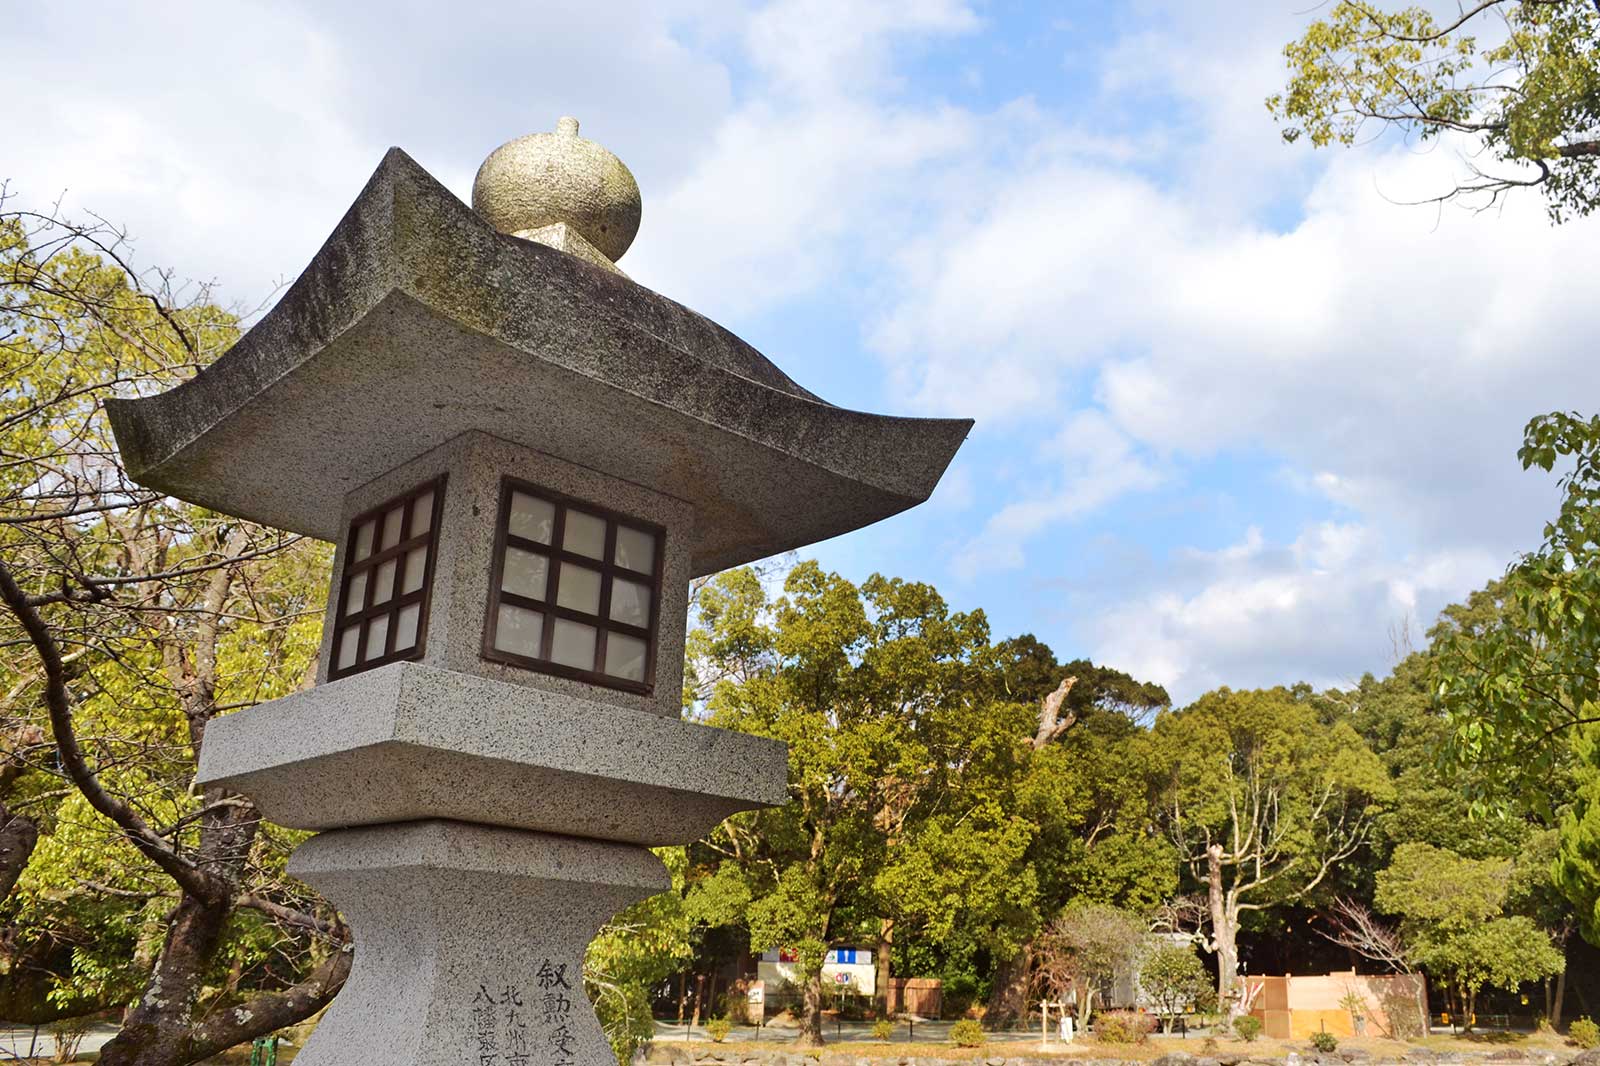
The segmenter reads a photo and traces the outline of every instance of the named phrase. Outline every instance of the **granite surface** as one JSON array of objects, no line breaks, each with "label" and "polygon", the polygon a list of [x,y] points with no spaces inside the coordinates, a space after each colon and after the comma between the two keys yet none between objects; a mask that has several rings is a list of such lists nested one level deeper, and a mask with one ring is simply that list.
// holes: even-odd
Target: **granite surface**
[{"label": "granite surface", "polygon": [[297,829],[319,829],[440,818],[649,845],[686,844],[700,838],[733,812],[787,802],[787,748],[780,742],[410,662],[390,664],[216,719],[207,728],[196,783],[221,786],[251,797],[270,821]]},{"label": "granite surface", "polygon": [[350,977],[296,1059],[304,1066],[460,1066],[465,1063],[523,1064],[613,1066],[616,1062],[582,987],[582,962],[587,944],[606,920],[632,903],[671,887],[662,862],[642,848],[437,820],[324,833],[306,842],[291,856],[288,869],[332,900],[351,927],[355,949]]},{"label": "granite surface", "polygon": [[693,506],[691,571],[699,575],[826,539],[892,515],[925,500],[972,425],[969,420],[897,418],[845,410],[819,401],[746,343],[697,314],[616,274],[540,244],[499,233],[400,151],[392,149],[311,264],[273,309],[218,361],[185,384],[155,397],[107,402],[120,449],[135,481],[217,510],[327,540],[338,539],[344,494],[465,432],[483,429],[518,445],[630,481]]},{"label": "granite surface", "polygon": [[[475,431],[458,437],[347,495],[340,528],[348,529],[352,519],[443,474],[447,478],[429,612],[426,647],[418,662],[676,719],[681,711],[693,511],[682,501]],[[483,659],[482,651],[501,478],[505,475],[666,528],[657,633],[655,691],[642,695]],[[328,680],[339,581],[329,593],[317,681]],[[334,574],[341,573],[348,545],[341,540],[334,562]]]},{"label": "granite surface", "polygon": [[513,235],[568,253],[592,264],[626,277],[625,273],[601,252],[586,240],[578,230],[564,222],[555,222],[529,230],[518,231]]},{"label": "granite surface", "polygon": [[580,136],[578,120],[563,116],[554,132],[536,133],[514,139],[494,150],[479,168],[472,189],[472,208],[502,232],[536,240],[535,232],[555,224],[567,224],[610,265],[627,251],[638,231],[642,210],[640,191],[634,177],[618,157],[594,141]]}]

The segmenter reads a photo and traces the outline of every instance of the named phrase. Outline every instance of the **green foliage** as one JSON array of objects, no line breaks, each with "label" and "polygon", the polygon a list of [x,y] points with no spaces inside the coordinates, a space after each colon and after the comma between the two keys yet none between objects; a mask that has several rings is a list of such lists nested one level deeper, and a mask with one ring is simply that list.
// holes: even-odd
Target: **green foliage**
[{"label": "green foliage", "polygon": [[1600,1047],[1600,1025],[1587,1016],[1580,1016],[1569,1025],[1568,1038],[1581,1049],[1589,1049]]},{"label": "green foliage", "polygon": [[[8,460],[0,471],[0,555],[29,592],[74,590],[77,602],[45,602],[40,612],[67,652],[77,733],[109,792],[126,797],[183,854],[192,857],[200,841],[201,790],[192,788],[198,731],[218,707],[238,707],[288,694],[301,684],[319,643],[328,563],[328,550],[133,487],[120,470],[103,402],[109,395],[159,391],[185,380],[238,337],[236,317],[200,298],[182,307],[167,293],[138,292],[120,265],[90,251],[89,237],[53,222],[0,213],[0,367],[8,386],[0,395],[0,418]],[[74,791],[63,792],[54,766],[47,775],[26,773],[8,786],[5,802],[37,818],[42,836],[5,909],[6,963],[32,967],[25,955],[37,944],[71,944],[70,967],[53,966],[49,1000],[63,1011],[126,1005],[138,999],[165,938],[175,896],[173,884]],[[300,927],[275,922],[259,912],[234,912],[206,963],[201,1001],[187,1006],[197,1017],[296,981],[323,952]],[[236,890],[296,908],[316,906],[315,897],[283,876],[284,857],[303,836],[264,824],[237,839],[252,842]],[[7,614],[0,622],[0,714],[7,727],[44,725],[37,659]],[[227,574],[220,603],[207,600],[219,573]]]},{"label": "green foliage", "polygon": [[655,849],[673,879],[672,889],[636,903],[610,920],[587,948],[584,965],[585,988],[620,1065],[627,1066],[636,1048],[653,1036],[650,996],[655,987],[679,969],[691,956],[690,923],[683,895],[687,860],[683,848]]},{"label": "green foliage", "polygon": [[1096,1039],[1102,1044],[1145,1044],[1154,1027],[1154,1019],[1147,1015],[1132,1011],[1105,1011],[1096,1016],[1093,1027]]},{"label": "green foliage", "polygon": [[731,1031],[732,1024],[727,1018],[719,1017],[708,1020],[706,1024],[706,1030],[713,1042],[720,1043],[724,1041]]},{"label": "green foliage", "polygon": [[1061,904],[1072,898],[1154,904],[1176,887],[1171,849],[1147,831],[1151,762],[1138,727],[1118,710],[1165,702],[1165,695],[1114,671],[1069,663],[1084,676],[1077,728],[1039,752],[1032,748],[1039,712],[1032,694],[1063,666],[1030,637],[994,649],[982,613],[953,613],[930,586],[875,576],[857,586],[808,562],[793,568],[776,597],[750,569],[721,574],[698,592],[698,624],[689,640],[689,682],[694,712],[712,724],[784,740],[790,747],[789,806],[738,816],[726,822],[699,855],[687,906],[696,920],[744,928],[754,950],[782,947],[798,952],[797,973],[815,1011],[821,962],[830,940],[875,937],[886,922],[901,953],[916,951],[915,972],[973,975],[976,959],[1013,954]]},{"label": "green foliage", "polygon": [[1263,1023],[1261,1019],[1251,1015],[1242,1015],[1235,1018],[1233,1022],[1234,1033],[1238,1039],[1247,1043],[1255,1041],[1261,1034],[1263,1030]]},{"label": "green foliage", "polygon": [[894,1031],[894,1023],[888,1019],[878,1019],[873,1023],[872,1034],[874,1039],[882,1043],[887,1043],[892,1039]]},{"label": "green foliage", "polygon": [[1590,943],[1600,946],[1600,727],[1588,724],[1574,739],[1574,788],[1571,802],[1561,819],[1558,852],[1551,865],[1552,881],[1574,908],[1581,934]]},{"label": "green foliage", "polygon": [[1138,916],[1107,904],[1079,900],[1068,906],[1037,941],[1038,967],[1035,979],[1050,999],[1058,1001],[1074,998],[1084,1009],[1083,1020],[1087,1021],[1096,991],[1112,984],[1120,974],[1132,968],[1146,947],[1149,937],[1145,924]]},{"label": "green foliage", "polygon": [[1182,710],[1158,717],[1152,739],[1167,772],[1159,793],[1165,830],[1177,842],[1194,881],[1220,898],[1211,935],[1218,948],[1218,1000],[1229,1010],[1240,992],[1235,956],[1219,948],[1235,941],[1248,913],[1261,920],[1276,908],[1309,896],[1365,846],[1372,822],[1393,796],[1393,785],[1384,766],[1346,717],[1332,715],[1306,686],[1249,691],[1214,690]]},{"label": "green foliage", "polygon": [[1560,480],[1561,500],[1557,517],[1545,526],[1541,548],[1519,559],[1493,590],[1495,610],[1468,617],[1448,613],[1434,636],[1440,651],[1436,693],[1452,722],[1452,753],[1460,763],[1484,765],[1492,772],[1485,782],[1490,797],[1509,792],[1536,804],[1571,756],[1567,746],[1560,743],[1600,717],[1600,671],[1595,653],[1600,646],[1600,526],[1600,418],[1586,419],[1560,412],[1530,420],[1519,455],[1525,469],[1552,470],[1559,462],[1572,464]]},{"label": "green foliage", "polygon": [[[716,898],[719,919],[743,912],[753,951],[781,947],[796,951],[799,982],[808,989],[807,1023],[816,1025],[821,963],[840,914],[865,906],[899,916],[907,925],[953,929],[958,911],[1006,906],[994,866],[1022,849],[1002,844],[1017,832],[1008,815],[987,804],[962,823],[971,806],[950,810],[949,799],[971,803],[957,782],[962,767],[943,753],[967,749],[975,759],[1010,757],[1009,746],[997,751],[987,704],[969,698],[977,662],[988,650],[988,632],[982,614],[953,614],[929,586],[875,577],[859,587],[806,562],[788,573],[782,597],[771,600],[754,572],[745,569],[721,575],[700,591],[699,622],[689,641],[693,682],[711,724],[784,740],[790,750],[790,805],[730,818],[713,838],[724,853],[742,857],[736,870],[724,865],[703,893]],[[895,889],[885,894],[874,878]]]},{"label": "green foliage", "polygon": [[[1449,753],[1455,764],[1473,768],[1467,784],[1480,811],[1520,804],[1560,827],[1560,850],[1552,865],[1555,884],[1576,908],[1582,935],[1600,945],[1600,760],[1594,733],[1600,720],[1600,444],[1600,419],[1556,412],[1530,420],[1518,455],[1525,469],[1568,467],[1560,479],[1561,502],[1556,517],[1546,525],[1540,548],[1518,560],[1492,590],[1492,609],[1470,614],[1448,613],[1436,632],[1436,695],[1450,722]],[[1567,810],[1556,810],[1553,798],[1571,796]],[[1570,776],[1571,788],[1551,787]]]},{"label": "green foliage", "polygon": [[1169,1020],[1183,1013],[1211,987],[1211,976],[1191,945],[1163,944],[1148,954],[1139,971],[1140,986],[1163,1018]]},{"label": "green foliage", "polygon": [[1526,915],[1502,915],[1512,881],[1512,862],[1504,860],[1470,860],[1427,844],[1411,843],[1395,849],[1390,866],[1379,874],[1375,902],[1380,910],[1401,916],[1401,931],[1411,957],[1424,969],[1452,985],[1467,1002],[1485,985],[1512,991],[1524,983],[1557,975],[1565,967],[1564,956],[1545,931]]},{"label": "green foliage", "polygon": [[1354,144],[1379,128],[1394,127],[1424,140],[1457,130],[1480,137],[1492,157],[1508,165],[1505,175],[1477,175],[1456,190],[1494,197],[1517,185],[1540,185],[1553,220],[1589,213],[1600,201],[1600,70],[1600,14],[1591,0],[1490,0],[1442,23],[1421,6],[1386,12],[1358,0],[1340,0],[1283,51],[1290,72],[1287,88],[1266,102],[1290,143],[1304,138],[1317,147]]},{"label": "green foliage", "polygon": [[983,1046],[986,1040],[986,1036],[979,1021],[971,1019],[964,1019],[952,1024],[949,1035],[951,1041],[955,1046],[973,1048]]},{"label": "green foliage", "polygon": [[1324,1031],[1319,1031],[1312,1034],[1309,1039],[1314,1049],[1321,1053],[1326,1054],[1334,1052],[1338,1045],[1338,1041],[1334,1034]]}]

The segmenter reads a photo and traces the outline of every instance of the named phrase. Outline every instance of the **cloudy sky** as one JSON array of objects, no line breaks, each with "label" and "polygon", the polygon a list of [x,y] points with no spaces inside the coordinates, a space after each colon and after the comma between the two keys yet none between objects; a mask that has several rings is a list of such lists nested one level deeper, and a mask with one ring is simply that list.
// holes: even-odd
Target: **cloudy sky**
[{"label": "cloudy sky", "polygon": [[9,125],[0,171],[22,203],[94,211],[131,229],[141,263],[216,283],[223,299],[254,305],[303,267],[390,145],[399,145],[464,198],[478,163],[497,143],[571,115],[633,168],[645,195],[644,227],[622,266],[636,279],[731,327],[832,403],[880,412],[976,417],[977,426],[933,500],[922,509],[814,549],[824,563],[855,579],[877,571],[935,583],[957,607],[984,607],[997,634],[1033,631],[1066,656],[1085,655],[1168,685],[1181,701],[1217,684],[1343,683],[1392,663],[1395,631],[1424,629],[1439,608],[1497,574],[1516,551],[1531,547],[1555,501],[1552,479],[1521,473],[1514,454],[1529,415],[1600,400],[1593,336],[1599,219],[1552,229],[1532,198],[1487,215],[1398,205],[1449,187],[1468,145],[1415,146],[1394,138],[1323,154],[1282,144],[1262,100],[1282,83],[1281,48],[1309,18],[1304,0],[1122,0],[1118,3],[828,0],[523,3],[211,3],[23,5],[8,13]]}]

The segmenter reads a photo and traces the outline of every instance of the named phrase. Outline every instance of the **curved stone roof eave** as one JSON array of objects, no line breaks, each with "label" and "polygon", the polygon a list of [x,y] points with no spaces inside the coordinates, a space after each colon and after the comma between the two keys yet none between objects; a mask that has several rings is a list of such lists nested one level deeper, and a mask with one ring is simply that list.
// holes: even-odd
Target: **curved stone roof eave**
[{"label": "curved stone roof eave", "polygon": [[[624,409],[670,428],[677,456],[705,470],[721,460],[765,478],[803,471],[824,497],[814,518],[766,490],[739,501],[722,499],[737,486],[705,486],[662,475],[629,478],[689,500],[711,521],[730,504],[749,528],[696,552],[696,570],[733,564],[848,531],[925,500],[972,425],[969,420],[898,418],[840,409],[819,399],[730,332],[659,294],[559,251],[498,233],[400,150],[392,148],[345,216],[284,298],[230,350],[190,381],[157,396],[107,403],[129,473],[139,482],[222,511],[325,539],[337,539],[342,493],[386,471],[339,452],[325,458],[352,468],[322,500],[274,492],[269,470],[243,471],[230,455],[245,442],[261,441],[258,463],[271,461],[274,442],[286,453],[297,449],[287,419],[324,417],[316,395],[351,408],[339,425],[354,425],[364,417],[358,402],[301,387],[312,381],[342,381],[335,371],[381,376],[386,352],[395,355],[394,390],[416,385],[400,377],[438,373],[436,409],[448,412],[453,393],[482,386],[472,375],[523,374],[526,393],[505,395],[506,414],[476,427],[488,433],[535,416],[546,397],[528,382],[554,382],[602,415]],[[436,329],[455,362],[430,365],[426,349],[401,358],[406,345],[425,347]],[[534,439],[522,443],[619,476],[630,476]],[[462,429],[459,421],[421,411],[418,420],[437,419],[439,433]],[[415,455],[382,458],[391,469]],[[286,469],[307,457],[283,455]]]}]

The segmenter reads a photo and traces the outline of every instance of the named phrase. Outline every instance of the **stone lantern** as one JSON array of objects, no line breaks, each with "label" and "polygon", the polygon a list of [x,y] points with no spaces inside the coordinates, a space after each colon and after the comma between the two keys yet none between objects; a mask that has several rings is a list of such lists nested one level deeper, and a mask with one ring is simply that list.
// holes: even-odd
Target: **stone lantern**
[{"label": "stone lantern", "polygon": [[563,119],[556,130],[505,144],[482,165],[470,209],[398,149],[391,150],[314,259],[274,308],[213,365],[175,390],[109,405],[126,468],[138,482],[194,503],[338,544],[316,686],[215,721],[206,730],[198,781],[248,795],[274,823],[319,832],[294,853],[288,869],[326,894],[348,918],[357,946],[351,977],[300,1057],[302,1066],[341,1062],[494,1066],[607,1066],[612,1056],[582,989],[581,966],[586,943],[614,912],[670,885],[650,846],[694,842],[731,813],[786,801],[785,745],[680,720],[684,637],[690,579],[856,529],[926,500],[971,425],[969,421],[897,418],[843,410],[819,399],[726,329],[627,279],[615,266],[640,224],[639,191],[626,166]]}]

